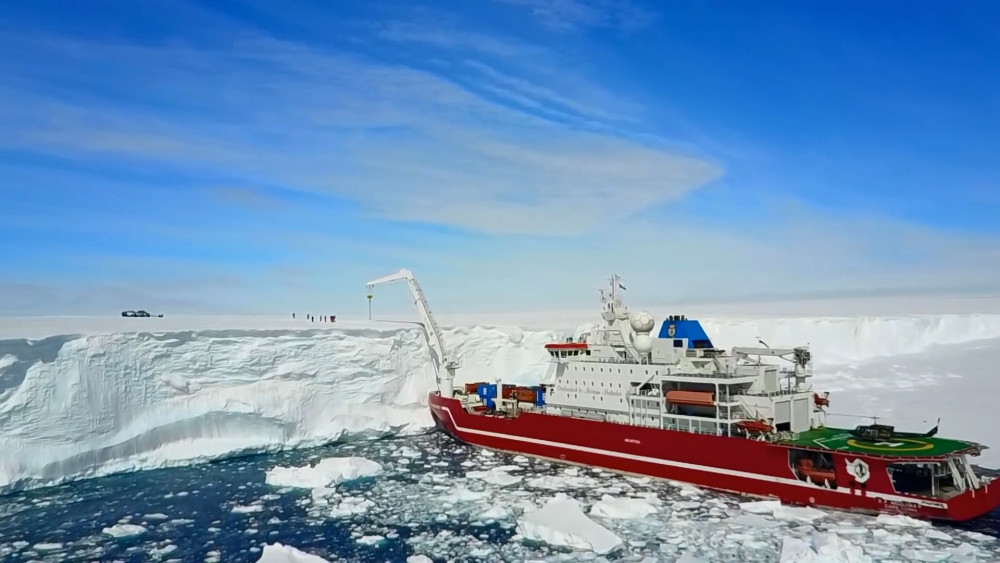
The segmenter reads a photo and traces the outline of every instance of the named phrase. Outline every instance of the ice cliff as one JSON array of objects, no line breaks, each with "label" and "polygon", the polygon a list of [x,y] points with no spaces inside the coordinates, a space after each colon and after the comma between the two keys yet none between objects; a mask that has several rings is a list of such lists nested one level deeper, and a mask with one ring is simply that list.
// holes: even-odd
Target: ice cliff
[{"label": "ice cliff", "polygon": [[[111,333],[51,336],[37,340],[0,339],[0,490],[127,470],[182,464],[244,452],[313,445],[349,437],[425,431],[431,425],[425,398],[435,381],[420,329],[400,328],[249,329]],[[702,320],[719,346],[754,345],[758,336],[774,347],[812,343],[817,365],[862,361],[871,357],[917,352],[931,345],[1000,337],[1000,315],[959,315],[862,319],[754,319]],[[463,363],[458,382],[502,378],[510,382],[536,382],[544,376],[548,367],[543,344],[573,334],[573,326],[551,331],[481,327],[459,327],[446,330],[445,341]]]},{"label": "ice cliff", "polygon": [[[219,331],[56,336],[37,341],[0,340],[0,487],[52,482],[65,478],[168,465],[250,451],[318,444],[353,435],[379,435],[420,431],[432,425],[424,397],[435,381],[421,331],[411,329],[381,330]],[[479,328],[449,329],[447,338],[464,362],[466,376],[484,378],[498,375],[523,380],[546,369],[542,346],[554,334]]]}]

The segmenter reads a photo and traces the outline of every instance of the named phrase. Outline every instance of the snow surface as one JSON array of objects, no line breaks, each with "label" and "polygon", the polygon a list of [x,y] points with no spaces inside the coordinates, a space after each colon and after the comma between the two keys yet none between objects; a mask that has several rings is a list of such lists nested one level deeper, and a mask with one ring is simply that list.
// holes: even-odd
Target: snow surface
[{"label": "snow surface", "polygon": [[[326,325],[266,317],[0,319],[0,333],[13,338],[0,341],[0,488],[31,486],[121,471],[185,464],[245,452],[309,446],[344,438],[422,432],[432,427],[425,394],[435,386],[427,350],[420,329],[377,323],[341,323]],[[721,346],[754,345],[759,337],[772,346],[812,344],[816,366],[815,386],[834,392],[832,412],[869,414],[890,405],[900,417],[919,415],[919,420],[896,421],[899,427],[921,429],[928,419],[943,416],[942,434],[967,437],[994,446],[977,462],[1000,466],[1000,451],[989,429],[1000,427],[998,411],[970,407],[997,392],[991,368],[1000,354],[1000,314],[942,314],[881,317],[754,317],[701,319],[710,336]],[[502,379],[509,382],[536,382],[544,377],[549,366],[542,344],[592,327],[571,322],[587,317],[551,317],[551,330],[478,326],[455,327],[445,331],[446,342],[463,363],[457,382]],[[855,425],[857,419],[831,419],[831,424]],[[509,478],[495,473],[478,478],[500,480]]]}]

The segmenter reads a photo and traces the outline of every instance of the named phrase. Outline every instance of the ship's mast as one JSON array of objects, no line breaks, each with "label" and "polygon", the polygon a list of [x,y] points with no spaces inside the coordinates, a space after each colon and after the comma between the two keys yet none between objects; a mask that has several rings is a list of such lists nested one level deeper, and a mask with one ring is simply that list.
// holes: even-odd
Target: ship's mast
[{"label": "ship's mast", "polygon": [[406,269],[401,269],[396,273],[367,282],[368,296],[372,295],[372,288],[376,285],[401,280],[406,280],[422,321],[421,325],[424,330],[431,352],[432,359],[439,390],[442,397],[452,398],[453,394],[454,380],[458,364],[446,351],[440,329],[433,317],[423,293],[412,272]]},{"label": "ship's mast", "polygon": [[613,324],[618,319],[624,319],[628,318],[628,313],[618,294],[618,289],[625,289],[621,282],[621,276],[614,273],[610,279],[610,300],[604,290],[600,290],[602,304],[606,305],[602,316],[609,325]]}]

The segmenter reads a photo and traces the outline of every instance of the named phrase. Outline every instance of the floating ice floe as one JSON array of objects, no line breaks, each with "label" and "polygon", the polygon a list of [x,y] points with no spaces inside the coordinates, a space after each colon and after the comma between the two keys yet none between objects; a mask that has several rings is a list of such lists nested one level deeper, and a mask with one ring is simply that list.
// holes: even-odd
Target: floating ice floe
[{"label": "floating ice floe", "polygon": [[500,468],[493,468],[486,471],[470,471],[466,473],[466,477],[472,479],[479,479],[491,484],[502,486],[507,486],[515,484],[522,481],[523,477],[511,475],[506,471]]},{"label": "floating ice floe", "polygon": [[659,509],[647,498],[616,498],[609,495],[603,495],[600,501],[596,502],[590,509],[589,514],[593,516],[616,519],[639,519],[657,513]]},{"label": "floating ice floe", "polygon": [[827,516],[826,512],[810,507],[792,506],[780,504],[780,501],[772,500],[762,501],[744,502],[739,504],[741,510],[754,515],[760,515],[769,514],[778,520],[809,523]]},{"label": "floating ice floe", "polygon": [[333,487],[343,482],[381,474],[383,470],[381,465],[373,461],[359,457],[332,457],[323,459],[314,466],[286,467],[275,467],[266,473],[265,482],[270,485],[278,487],[308,488],[312,489]]},{"label": "floating ice floe", "polygon": [[117,524],[110,527],[103,528],[101,533],[117,538],[136,536],[144,533],[148,530],[141,525],[129,524]]},{"label": "floating ice floe", "polygon": [[338,518],[357,515],[366,513],[370,509],[376,505],[368,499],[357,497],[344,497],[340,503],[330,509],[327,515],[332,518]]},{"label": "floating ice floe", "polygon": [[885,526],[902,527],[927,528],[932,526],[930,522],[915,519],[911,517],[903,515],[879,514],[876,518],[877,523]]},{"label": "floating ice floe", "polygon": [[259,512],[263,511],[264,506],[260,505],[252,504],[250,505],[240,505],[234,506],[231,510],[232,513],[237,514],[250,514]]},{"label": "floating ice floe", "polygon": [[321,557],[304,552],[293,547],[284,545],[280,543],[275,543],[264,546],[257,563],[330,563],[329,561]]},{"label": "floating ice floe", "polygon": [[783,539],[779,563],[872,563],[873,559],[864,553],[863,549],[841,538],[833,532],[812,534],[811,540],[789,537]]},{"label": "floating ice floe", "polygon": [[558,494],[539,509],[527,513],[517,521],[517,531],[525,539],[542,542],[554,546],[561,546],[584,550],[590,550],[602,555],[610,553],[621,547],[623,542],[617,535],[587,517],[582,510],[579,502],[563,494]]}]

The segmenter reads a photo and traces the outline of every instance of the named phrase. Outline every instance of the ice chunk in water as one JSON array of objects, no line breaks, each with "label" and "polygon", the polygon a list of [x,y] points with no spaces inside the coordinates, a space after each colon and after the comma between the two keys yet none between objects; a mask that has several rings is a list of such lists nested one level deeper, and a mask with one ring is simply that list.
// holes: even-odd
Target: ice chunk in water
[{"label": "ice chunk in water", "polygon": [[517,531],[526,539],[543,542],[552,545],[591,550],[602,555],[614,551],[622,546],[622,540],[609,530],[591,520],[583,512],[578,501],[560,494],[550,500],[540,509],[528,513],[518,520]]},{"label": "ice chunk in water", "polygon": [[264,546],[260,557],[257,563],[330,563],[329,561],[320,557],[306,553],[290,546],[286,546],[280,543],[277,543]]},{"label": "ice chunk in water", "polygon": [[335,486],[341,482],[382,474],[382,466],[374,461],[359,457],[330,457],[322,460],[314,466],[286,467],[276,467],[268,471],[265,478],[266,483],[273,486],[316,489]]},{"label": "ice chunk in water", "polygon": [[636,498],[616,498],[609,495],[603,495],[601,499],[591,507],[590,514],[594,516],[617,519],[637,519],[645,517],[658,512],[657,508],[651,504],[648,500]]}]

